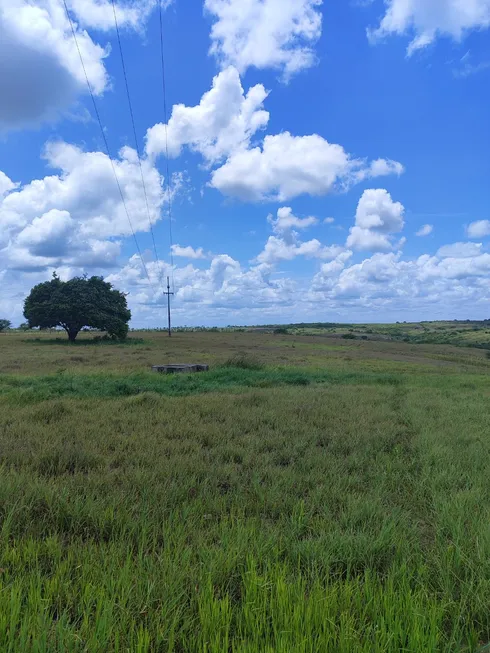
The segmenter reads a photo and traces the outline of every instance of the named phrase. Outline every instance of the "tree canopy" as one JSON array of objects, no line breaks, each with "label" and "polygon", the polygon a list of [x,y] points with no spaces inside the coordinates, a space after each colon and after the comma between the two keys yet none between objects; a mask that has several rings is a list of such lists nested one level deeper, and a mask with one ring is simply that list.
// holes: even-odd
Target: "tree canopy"
[{"label": "tree canopy", "polygon": [[0,319],[0,332],[1,332],[10,328],[11,327],[11,323],[9,320],[5,319]]},{"label": "tree canopy", "polygon": [[67,332],[70,341],[74,341],[82,327],[89,327],[105,331],[111,336],[123,340],[128,334],[128,323],[131,317],[131,312],[127,307],[126,296],[121,292],[113,288],[111,284],[99,276],[85,277],[76,277],[64,283],[55,273],[50,281],[43,282],[33,287],[24,304],[24,315],[28,321],[29,327],[50,328],[60,326]]}]

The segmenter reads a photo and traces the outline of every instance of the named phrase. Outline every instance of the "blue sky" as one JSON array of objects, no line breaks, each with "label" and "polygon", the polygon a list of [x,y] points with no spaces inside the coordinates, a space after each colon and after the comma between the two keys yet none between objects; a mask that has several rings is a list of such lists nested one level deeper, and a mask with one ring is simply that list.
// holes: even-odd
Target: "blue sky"
[{"label": "blue sky", "polygon": [[[62,0],[0,0],[0,282],[0,314],[16,323],[22,321],[22,302],[31,287],[57,270],[63,279],[82,273],[102,275],[127,292],[135,326],[162,326],[166,318],[161,280],[170,274],[175,291],[174,313],[177,324],[251,324],[310,320],[359,321],[488,318],[490,293],[490,120],[490,0],[357,0],[173,0],[163,10],[168,120],[164,120],[158,5],[152,0],[115,3],[148,199],[146,209],[110,0],[66,0],[108,142],[114,167],[148,274],[144,271],[104,145]],[[173,252],[170,256],[168,194],[172,205]],[[166,178],[166,148],[169,152],[170,184]],[[151,222],[157,248],[157,261],[149,226]]]}]

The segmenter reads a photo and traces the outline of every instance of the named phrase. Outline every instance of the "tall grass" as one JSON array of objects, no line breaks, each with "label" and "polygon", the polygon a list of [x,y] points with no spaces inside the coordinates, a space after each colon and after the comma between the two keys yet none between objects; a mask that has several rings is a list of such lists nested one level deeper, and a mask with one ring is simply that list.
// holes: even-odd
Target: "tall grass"
[{"label": "tall grass", "polygon": [[219,367],[206,374],[165,377],[156,374],[88,373],[0,376],[0,651],[73,651],[272,652],[365,652],[434,651],[475,653],[490,641],[490,458],[488,422],[489,378],[483,374],[410,374],[400,362],[400,374],[359,371],[353,363],[351,370]]}]

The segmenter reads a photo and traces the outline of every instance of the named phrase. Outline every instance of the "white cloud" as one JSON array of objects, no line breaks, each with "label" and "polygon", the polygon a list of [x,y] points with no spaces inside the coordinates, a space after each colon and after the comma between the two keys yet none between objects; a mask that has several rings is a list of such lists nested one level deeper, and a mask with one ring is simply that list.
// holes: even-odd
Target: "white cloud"
[{"label": "white cloud", "polygon": [[0,170],[0,199],[7,193],[16,188],[18,184],[16,184],[11,180],[9,178],[4,172]]},{"label": "white cloud", "polygon": [[292,229],[306,229],[317,224],[318,224],[318,219],[312,216],[304,218],[299,218],[293,215],[291,207],[282,207],[277,210],[277,217],[275,218],[270,214],[267,219],[272,226],[274,233],[281,234]]},{"label": "white cloud", "polygon": [[[111,0],[69,0],[67,4],[75,15],[81,26],[101,30],[108,30],[115,29],[113,8]],[[126,27],[130,27],[136,29],[140,29],[146,19],[156,3],[155,0],[142,0],[130,3],[122,3],[116,4],[116,15],[119,28]]]},{"label": "white cloud", "polygon": [[285,81],[299,71],[315,64],[316,58],[312,47],[320,37],[322,24],[321,6],[323,0],[205,0],[205,9],[216,19],[211,30],[211,52],[225,65],[231,64],[237,67],[240,72],[244,72],[248,67],[253,66],[259,69],[271,68],[281,70]]},{"label": "white cloud", "polygon": [[184,247],[177,244],[172,245],[172,252],[174,256],[192,259],[202,259],[207,258],[202,247],[195,249],[191,246],[186,246]]},{"label": "white cloud", "polygon": [[[271,199],[282,201],[288,200],[304,193],[315,195],[324,195],[336,188],[345,189],[358,182],[372,176],[372,166],[363,160],[353,158],[339,145],[330,143],[319,135],[295,136],[286,131],[277,135],[265,135],[262,147],[236,151],[228,159],[224,165],[213,172],[210,185],[226,195],[234,196],[243,200],[256,201]],[[381,165],[378,159],[376,170],[380,171]],[[387,165],[387,169],[393,170],[393,165]]]},{"label": "white cloud", "polygon": [[[270,279],[270,267],[266,265],[256,265],[244,270],[239,262],[224,253],[213,257],[207,269],[199,269],[190,264],[180,268],[176,267],[173,272],[176,292],[173,304],[173,315],[185,322],[192,318],[201,324],[204,316],[221,311],[227,320],[234,310],[240,311],[245,305],[248,310],[258,308],[267,312],[271,306],[277,307],[290,304],[295,285],[291,280],[282,278],[275,280]],[[130,293],[129,298],[130,305],[137,310],[149,303],[162,298],[161,293],[153,294],[152,289],[143,279],[137,257],[133,256],[124,268],[108,277],[116,286]],[[157,263],[152,262],[147,265],[152,281],[157,281],[165,264],[163,262],[160,269]],[[153,316],[156,308],[152,306],[151,315]]]},{"label": "white cloud", "polygon": [[298,233],[295,229],[303,230],[318,224],[318,219],[312,216],[304,218],[299,218],[292,213],[291,207],[282,207],[278,209],[276,219],[270,213],[267,218],[275,235],[269,237],[262,252],[256,257],[255,261],[263,264],[274,265],[280,261],[291,260],[299,256],[326,260],[334,258],[344,251],[343,247],[335,245],[325,246],[318,240],[301,241]]},{"label": "white cloud", "polygon": [[332,217],[328,217],[323,220],[324,224],[333,224],[335,221],[336,220]]},{"label": "white cloud", "polygon": [[348,248],[359,250],[386,251],[393,249],[394,245],[391,234],[400,232],[404,226],[404,208],[401,203],[393,201],[390,194],[384,189],[370,189],[365,191],[359,201],[356,213],[355,226],[351,228],[346,244]]},{"label": "white cloud", "polygon": [[291,241],[275,236],[270,236],[267,241],[262,252],[256,258],[256,262],[273,265],[280,261],[291,260],[299,256],[303,256],[307,258],[313,258],[326,260],[334,258],[344,251],[344,248],[338,245],[326,246],[316,239],[309,240],[304,242],[295,240]]},{"label": "white cloud", "polygon": [[246,147],[255,133],[267,125],[270,114],[262,109],[263,103],[268,94],[262,84],[254,85],[245,95],[237,70],[232,65],[214,77],[211,90],[203,95],[199,104],[190,108],[182,104],[174,105],[166,131],[164,124],[159,123],[148,130],[146,150],[150,157],[155,157],[165,153],[167,137],[169,156],[176,157],[180,155],[183,146],[189,146],[193,151],[197,151],[209,162],[216,162],[228,155],[239,147]]},{"label": "white cloud", "polygon": [[368,172],[367,177],[373,178],[381,176],[387,176],[393,174],[399,176],[404,173],[404,166],[400,163],[396,161],[382,159],[378,159],[371,162]]},{"label": "white cloud", "polygon": [[[34,180],[20,188],[11,188],[0,201],[0,261],[9,267],[39,269],[62,265],[110,266],[116,263],[120,248],[119,238],[131,235],[132,231],[115,181],[109,158],[101,152],[86,152],[64,142],[47,144],[45,156],[50,167],[58,169],[61,173]],[[113,162],[134,231],[149,231],[148,217],[137,156],[134,150],[125,146]],[[157,170],[147,161],[142,161],[152,224],[159,219],[163,201],[162,180]]]},{"label": "white cloud", "polygon": [[[189,265],[174,268],[176,294],[174,301],[175,320],[184,323],[259,323],[275,321],[268,316],[274,315],[277,321],[292,320],[297,313],[314,321],[322,309],[341,317],[342,321],[359,320],[368,315],[371,319],[411,319],[486,317],[490,295],[487,276],[490,272],[490,254],[480,253],[474,256],[459,256],[468,252],[453,250],[451,258],[425,255],[405,261],[399,252],[377,253],[359,262],[351,263],[352,251],[331,247],[329,260],[321,265],[319,271],[310,279],[299,283],[285,274],[274,279],[274,268],[280,261],[293,260],[301,247],[301,255],[318,251],[323,246],[312,241],[291,245],[272,235],[264,250],[270,255],[261,257],[249,267],[243,266],[231,256],[224,254],[213,257],[207,268],[201,270]],[[135,315],[142,315],[150,301],[148,320],[158,309],[151,303],[162,297],[148,286],[138,264],[137,257],[133,257],[125,267],[109,278],[129,293]],[[157,263],[148,263],[150,274],[155,281],[159,278]]]},{"label": "white cloud", "polygon": [[385,0],[386,12],[378,28],[368,30],[368,35],[373,42],[388,35],[409,33],[414,36],[408,47],[408,55],[430,44],[439,36],[449,36],[458,41],[470,30],[487,28],[490,24],[490,0]]},{"label": "white cloud", "polygon": [[361,310],[380,320],[381,314],[393,320],[395,315],[416,319],[433,319],[438,316],[447,319],[459,317],[484,316],[490,295],[486,278],[490,270],[490,255],[485,254],[464,258],[442,258],[425,255],[413,260],[403,261],[400,253],[376,253],[372,257],[347,267],[342,257],[325,265],[313,278],[308,299],[314,303],[322,302],[332,307],[343,307],[349,316],[359,316]]},{"label": "white cloud", "polygon": [[223,164],[211,173],[210,186],[227,195],[250,201],[272,200],[285,201],[304,193],[323,195],[335,189],[345,190],[354,184],[374,177],[404,173],[404,166],[400,163],[392,160],[378,159],[371,162],[350,156],[341,145],[332,144],[319,135],[295,136],[286,131],[275,135],[266,135],[261,144],[254,147],[253,137],[269,123],[269,113],[262,108],[268,93],[260,83],[252,87],[245,93],[236,67],[230,66],[214,77],[211,90],[203,95],[198,105],[189,107],[182,104],[174,106],[167,126],[160,123],[148,129],[146,137],[146,152],[152,160],[167,151],[171,157],[178,157],[185,146],[201,154],[209,167]]},{"label": "white cloud", "polygon": [[469,238],[476,239],[484,237],[490,235],[490,220],[480,220],[471,223],[467,228],[467,234]]},{"label": "white cloud", "polygon": [[[159,283],[164,274],[172,274],[175,280],[175,295],[173,299],[173,316],[176,324],[213,324],[268,323],[294,320],[299,313],[304,320],[318,321],[319,312],[326,312],[339,321],[393,321],[397,319],[423,319],[488,318],[490,255],[474,249],[473,253],[454,244],[443,248],[435,256],[423,255],[410,260],[397,253],[378,253],[352,264],[352,251],[336,247],[326,248],[315,240],[293,244],[278,243],[277,256],[245,266],[228,254],[215,255],[204,267],[195,267],[193,262],[185,262],[171,270],[167,262],[147,261],[147,267],[153,284],[148,284],[137,255],[132,256],[120,269],[113,268],[107,279],[129,294],[128,298],[133,314],[133,326],[154,326],[164,324],[166,307]],[[42,268],[31,266],[25,272],[12,268],[0,271],[3,292],[0,301],[0,308],[8,318],[20,322],[23,298],[32,285],[50,277],[53,267]],[[281,260],[292,260],[298,255],[316,255],[322,248],[329,249],[329,258],[310,279],[296,280],[289,275],[274,273]],[[63,279],[82,273],[86,269],[74,262],[63,261],[57,268]],[[36,224],[26,231],[21,241],[30,247],[44,243]],[[69,235],[70,216],[53,213],[45,220],[48,224],[58,220]],[[60,239],[59,233],[54,229],[52,237]],[[102,248],[112,241],[100,241]]]},{"label": "white cloud", "polygon": [[479,256],[482,252],[482,243],[460,242],[440,247],[436,255],[440,258],[466,258]]},{"label": "white cloud", "polygon": [[[32,2],[21,0],[0,0],[0,131],[35,125],[43,121],[55,119],[74,104],[79,96],[88,93],[85,76],[69,22],[62,2],[58,0],[36,0]],[[99,45],[84,27],[106,30],[114,28],[112,4],[109,0],[69,0],[68,4],[78,44],[90,84],[95,95],[100,96],[109,86],[109,77],[103,61],[111,52],[107,46]],[[128,4],[117,4],[117,15],[120,26],[140,29],[154,4],[154,0],[142,0]]]},{"label": "white cloud", "polygon": [[371,230],[362,228],[354,225],[350,230],[346,243],[347,246],[355,250],[380,251],[388,251],[393,248],[393,244],[388,235]]},{"label": "white cloud", "polygon": [[[0,128],[18,127],[45,119],[52,119],[62,109],[66,109],[80,93],[86,93],[86,82],[69,24],[64,11],[63,5],[52,0],[42,0],[33,5],[19,0],[3,0],[0,4],[0,22],[2,34],[0,41]],[[106,50],[94,42],[86,32],[75,26],[79,46],[85,63],[87,74],[95,94],[100,95],[108,85],[108,78],[103,61],[107,54]]]},{"label": "white cloud", "polygon": [[433,225],[427,224],[425,224],[417,231],[415,235],[419,237],[422,237],[430,235],[433,231]]}]

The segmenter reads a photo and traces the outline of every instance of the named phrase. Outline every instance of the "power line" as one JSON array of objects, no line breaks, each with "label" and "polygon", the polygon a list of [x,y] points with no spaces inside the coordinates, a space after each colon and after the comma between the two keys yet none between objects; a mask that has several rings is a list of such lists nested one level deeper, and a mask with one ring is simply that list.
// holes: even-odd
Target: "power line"
[{"label": "power line", "polygon": [[121,186],[117,174],[108,143],[100,117],[95,98],[87,73],[72,20],[69,13],[66,0],[62,0],[65,9],[66,15],[70,25],[72,34],[78,53],[88,89],[90,94],[95,113],[100,129],[104,143],[107,155],[108,156],[121,199],[130,227],[139,257],[150,286],[153,286],[138,243]]},{"label": "power line", "polygon": [[116,11],[115,0],[112,0],[112,4],[115,26],[123,73],[127,97],[133,132],[141,178],[149,224],[153,245],[156,260],[160,274],[160,283],[162,278],[161,268],[157,248],[150,211],[148,198],[141,160],[141,158],[136,129],[135,125],[134,114],[131,99],[125,63]]},{"label": "power line", "polygon": [[159,0],[159,15],[160,37],[161,66],[162,74],[163,105],[164,113],[165,152],[166,158],[166,170],[167,192],[168,205],[169,227],[170,253],[171,264],[172,286],[175,292],[174,275],[173,244],[172,223],[172,199],[170,183],[170,171],[169,162],[168,139],[167,110],[166,85],[164,49],[163,26],[163,15],[162,6],[163,0]]}]

